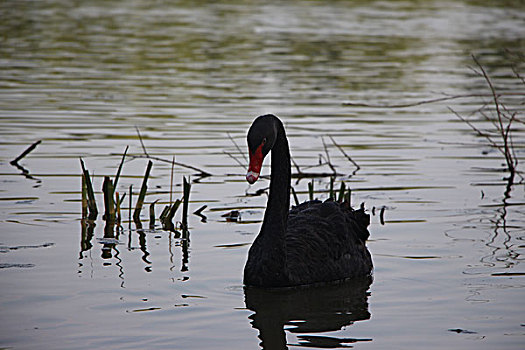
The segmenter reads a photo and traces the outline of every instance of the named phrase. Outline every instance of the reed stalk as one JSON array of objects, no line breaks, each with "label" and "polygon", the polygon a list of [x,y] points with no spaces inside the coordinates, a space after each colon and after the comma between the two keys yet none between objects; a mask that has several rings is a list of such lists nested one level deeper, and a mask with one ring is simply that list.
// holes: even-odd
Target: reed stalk
[{"label": "reed stalk", "polygon": [[129,222],[131,226],[131,222],[132,214],[131,216],[132,200],[132,187],[134,186],[130,185],[129,188]]},{"label": "reed stalk", "polygon": [[146,171],[143,180],[140,192],[138,197],[133,216],[135,222],[140,220],[140,215],[144,202],[147,190],[147,181],[149,177],[151,169],[153,164],[151,160],[148,163]]},{"label": "reed stalk", "polygon": [[338,198],[337,200],[338,202],[342,202],[343,201],[346,188],[346,186],[344,182],[341,182],[341,186],[339,192]]},{"label": "reed stalk", "polygon": [[335,177],[331,176],[333,177],[330,177],[330,183],[329,194],[329,198],[330,200],[334,200],[335,197],[334,192],[334,183]]},{"label": "reed stalk", "polygon": [[123,165],[129,146],[126,146],[126,148],[124,152],[120,163],[116,174],[115,179],[113,183],[114,190],[116,190],[120,176]]},{"label": "reed stalk", "polygon": [[293,196],[295,204],[297,207],[300,204],[298,198],[297,194],[294,188],[295,187],[291,187],[291,189]]},{"label": "reed stalk", "polygon": [[104,197],[104,208],[105,206],[104,218],[106,221],[115,222],[115,212],[114,193],[114,189],[113,184],[109,176],[105,176],[104,179],[102,190]]},{"label": "reed stalk", "polygon": [[149,225],[150,229],[154,229],[155,225],[155,204],[156,204],[158,200],[152,202],[149,207]]},{"label": "reed stalk", "polygon": [[184,229],[187,229],[187,217],[188,215],[189,197],[191,189],[191,185],[185,177],[183,177],[183,206],[182,221],[182,225]]},{"label": "reed stalk", "polygon": [[89,214],[88,215],[88,219],[95,220],[98,214],[98,211],[95,198],[93,187],[89,173],[86,169],[83,161],[80,157],[80,161],[84,179],[85,179],[87,196],[87,202]]},{"label": "reed stalk", "polygon": [[88,211],[87,191],[86,181],[84,176],[82,173],[81,179],[81,183],[82,203],[82,219],[84,219],[87,217]]},{"label": "reed stalk", "polygon": [[162,226],[164,230],[173,231],[175,230],[175,228],[172,220],[175,215],[177,210],[181,204],[181,200],[177,199],[171,206],[166,206],[163,211],[160,217],[160,219]]}]

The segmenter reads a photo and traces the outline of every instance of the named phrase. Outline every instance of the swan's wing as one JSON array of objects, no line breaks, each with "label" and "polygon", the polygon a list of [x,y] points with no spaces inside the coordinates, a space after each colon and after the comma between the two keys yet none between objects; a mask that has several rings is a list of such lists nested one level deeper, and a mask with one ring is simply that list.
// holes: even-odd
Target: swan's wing
[{"label": "swan's wing", "polygon": [[286,268],[290,280],[297,284],[309,284],[318,282],[338,280],[369,274],[372,268],[371,256],[364,244],[369,234],[367,228],[369,221],[369,216],[362,210],[355,211],[347,208],[337,202],[329,201],[323,203],[319,201],[311,201],[294,208],[290,213],[285,240]]}]

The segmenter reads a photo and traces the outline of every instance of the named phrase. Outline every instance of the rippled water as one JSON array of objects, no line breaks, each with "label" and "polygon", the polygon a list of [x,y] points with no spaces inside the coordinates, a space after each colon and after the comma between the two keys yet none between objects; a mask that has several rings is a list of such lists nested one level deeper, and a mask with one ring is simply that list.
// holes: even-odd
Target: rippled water
[{"label": "rippled water", "polygon": [[[524,75],[525,6],[519,1],[506,1],[491,5],[481,1],[298,1],[257,3],[248,1],[204,2],[130,1],[5,1],[0,4],[0,292],[0,347],[63,349],[105,348],[244,349],[298,347],[321,348],[428,349],[522,349],[525,344],[524,270],[522,264],[525,233],[524,185],[507,186],[502,156],[455,116],[447,106],[467,117],[492,99],[486,82],[469,68],[475,65],[470,55],[475,53],[501,93],[524,93],[524,86],[509,67]],[[351,187],[353,204],[365,203],[372,215],[370,248],[375,264],[374,281],[358,281],[345,285],[295,291],[243,291],[242,272],[248,248],[260,227],[267,196],[255,194],[269,185],[266,179],[249,188],[244,179],[245,132],[255,116],[270,112],[280,115],[286,125],[293,157],[303,172],[329,173],[324,145],[337,172],[336,187],[343,181]],[[114,176],[126,145],[130,148],[118,188],[121,193],[133,186],[135,201],[147,164],[136,129],[140,130],[148,154],[190,165],[212,174],[204,178],[192,169],[175,166],[175,198],[180,198],[182,176],[192,176],[190,213],[205,205],[206,220],[191,214],[189,239],[159,228],[139,230],[127,220],[129,196],[125,198],[123,232],[107,237],[101,215],[90,230],[81,223],[80,156],[94,177],[95,189],[100,190],[104,174]],[[146,203],[157,201],[157,214],[169,200],[171,165],[154,160]],[[445,95],[484,95],[404,108],[382,108],[342,105],[346,102],[403,105]],[[524,164],[525,128],[517,121],[512,132],[516,155]],[[329,176],[314,177],[316,196],[326,199]],[[8,163],[37,139],[43,142],[15,167]],[[503,98],[505,103],[523,116],[523,95]],[[308,178],[293,184],[301,200],[307,199]],[[358,171],[331,141],[330,136],[361,166]],[[241,221],[229,222],[223,215],[233,210],[240,211]],[[477,113],[472,120],[484,129],[492,126]],[[143,212],[144,227],[148,227],[146,208]],[[383,225],[378,212],[385,207]]]}]

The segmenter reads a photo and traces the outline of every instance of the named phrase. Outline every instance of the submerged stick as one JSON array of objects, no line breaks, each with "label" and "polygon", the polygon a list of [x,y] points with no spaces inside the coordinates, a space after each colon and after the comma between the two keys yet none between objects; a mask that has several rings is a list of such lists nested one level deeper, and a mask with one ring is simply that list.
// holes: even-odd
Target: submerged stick
[{"label": "submerged stick", "polygon": [[335,196],[334,195],[334,183],[335,177],[333,176],[331,177],[330,178],[330,184],[329,195],[329,199],[334,200]]},{"label": "submerged stick", "polygon": [[313,178],[312,181],[308,183],[309,196],[309,200],[312,201],[314,198],[314,187]]},{"label": "submerged stick", "polygon": [[11,165],[15,165],[23,158],[37,147],[42,141],[43,140],[38,140],[32,144],[23,152],[16,158],[10,162]]},{"label": "submerged stick", "polygon": [[153,164],[151,160],[148,163],[145,175],[143,179],[143,180],[140,193],[139,192],[139,197],[136,204],[135,209],[133,216],[133,217],[135,221],[139,221],[140,213],[142,209],[145,197],[147,190],[147,182]]}]

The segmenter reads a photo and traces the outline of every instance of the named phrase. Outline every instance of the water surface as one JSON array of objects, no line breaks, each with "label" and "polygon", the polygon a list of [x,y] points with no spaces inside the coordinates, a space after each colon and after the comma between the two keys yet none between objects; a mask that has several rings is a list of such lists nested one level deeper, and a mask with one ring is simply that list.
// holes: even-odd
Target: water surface
[{"label": "water surface", "polygon": [[[507,187],[502,156],[455,116],[447,106],[467,117],[491,100],[486,82],[471,70],[475,53],[500,92],[525,92],[510,66],[524,74],[525,7],[517,0],[490,5],[481,1],[302,1],[254,3],[247,1],[204,2],[128,1],[58,2],[5,1],[0,4],[0,233],[1,322],[0,347],[13,348],[86,349],[97,348],[244,349],[298,347],[318,348],[419,349],[522,349],[525,343],[523,243],[525,215],[524,184]],[[369,248],[375,263],[374,280],[312,290],[280,292],[243,291],[242,272],[248,248],[259,229],[267,197],[253,194],[269,185],[264,178],[251,188],[244,179],[245,165],[245,134],[254,116],[274,112],[285,121],[293,157],[303,171],[329,173],[324,145],[337,172],[336,185],[343,181],[351,187],[353,204],[365,203],[371,216]],[[175,166],[175,197],[180,198],[182,176],[192,177],[190,213],[205,205],[206,222],[191,214],[189,239],[160,228],[139,230],[127,220],[128,197],[124,201],[123,231],[114,237],[106,237],[101,216],[90,230],[81,223],[79,156],[83,158],[99,191],[104,175],[114,176],[125,147],[130,147],[118,189],[123,194],[133,185],[135,200],[147,163],[135,127],[140,130],[149,155],[189,164],[212,174],[204,178],[192,169]],[[155,160],[145,202],[158,201],[157,214],[169,200],[171,165]],[[412,103],[445,95],[478,94],[486,95],[398,109],[346,106],[342,103],[393,104]],[[513,133],[516,155],[524,164],[525,128],[516,121]],[[16,167],[8,163],[37,139],[43,142]],[[317,198],[326,199],[329,176],[314,177]],[[522,96],[505,97],[504,102],[523,116]],[[293,183],[301,200],[307,199],[308,178]],[[330,136],[361,166],[358,171],[332,142]],[[229,223],[223,215],[239,209],[242,220]],[[472,119],[483,128],[492,128],[478,113]],[[383,225],[378,213],[385,207]],[[148,227],[146,209],[143,226]]]}]

